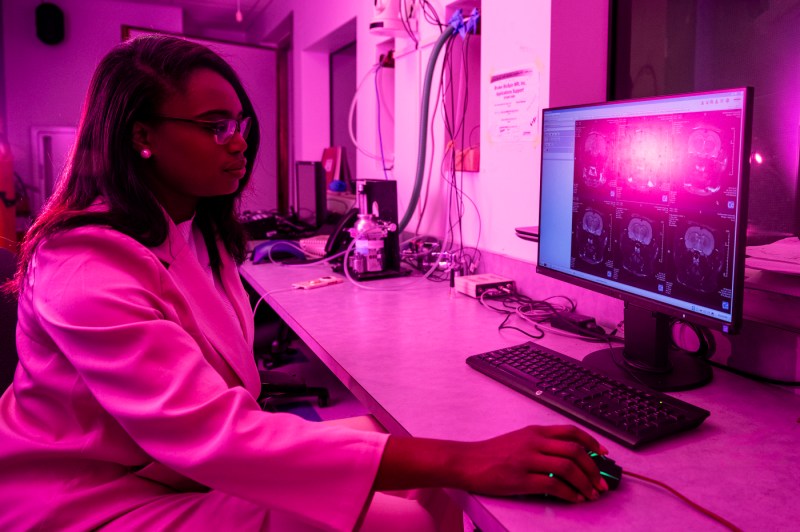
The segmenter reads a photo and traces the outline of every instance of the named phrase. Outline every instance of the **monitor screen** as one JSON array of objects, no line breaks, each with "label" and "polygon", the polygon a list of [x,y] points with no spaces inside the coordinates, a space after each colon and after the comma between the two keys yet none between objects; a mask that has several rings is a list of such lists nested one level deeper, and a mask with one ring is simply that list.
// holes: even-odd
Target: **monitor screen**
[{"label": "monitor screen", "polygon": [[740,326],[743,283],[752,90],[745,88],[549,109],[544,109],[540,199],[539,252],[537,271],[626,300],[626,304],[731,332]]}]

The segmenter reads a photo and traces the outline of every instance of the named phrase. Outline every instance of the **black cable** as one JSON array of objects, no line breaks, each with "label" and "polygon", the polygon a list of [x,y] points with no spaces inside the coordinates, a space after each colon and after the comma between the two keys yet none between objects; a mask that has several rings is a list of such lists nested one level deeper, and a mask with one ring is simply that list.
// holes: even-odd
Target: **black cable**
[{"label": "black cable", "polygon": [[[441,34],[444,30],[444,25],[438,15],[435,9],[428,0],[423,0],[422,5],[423,14],[427,22],[438,27]],[[430,8],[430,14],[428,11]]]},{"label": "black cable", "polygon": [[539,332],[538,336],[530,333],[518,327],[507,324],[512,315],[516,314],[516,310],[510,310],[507,308],[500,308],[489,305],[485,302],[487,298],[500,301],[505,306],[507,306],[507,298],[517,299],[517,300],[526,298],[526,296],[517,295],[516,293],[511,293],[507,294],[493,289],[485,292],[480,296],[479,300],[482,306],[499,313],[505,314],[505,317],[498,327],[498,330],[509,329],[518,331],[533,339],[540,339],[544,337],[544,332],[535,324],[532,326]]},{"label": "black cable", "polygon": [[[499,313],[507,315],[497,329],[512,329],[522,333],[531,338],[536,339],[542,338],[546,333],[538,326],[552,317],[552,315],[570,308],[574,309],[575,304],[572,300],[564,296],[556,296],[542,300],[535,300],[516,291],[502,291],[495,288],[482,293],[479,299],[482,306]],[[539,332],[539,336],[530,333],[518,327],[508,325],[511,316],[520,314]],[[568,302],[568,307],[559,307],[549,300],[562,299]],[[535,317],[528,315],[537,311],[541,313]],[[488,301],[498,302],[500,306],[491,305]]]},{"label": "black cable", "polygon": [[[447,77],[447,82],[443,84],[442,96],[444,111],[445,133],[450,142],[442,162],[442,176],[450,189],[448,201],[449,207],[455,207],[456,212],[455,216],[450,215],[448,222],[449,245],[445,249],[453,249],[456,244],[456,229],[459,234],[459,246],[458,261],[463,268],[463,227],[462,223],[464,214],[463,193],[463,179],[460,187],[456,173],[456,143],[460,130],[464,128],[463,112],[461,122],[455,120],[457,107],[455,92],[455,79],[453,67],[453,40],[451,40],[446,51],[441,74],[442,78]],[[445,166],[448,159],[450,163],[449,169],[445,171]],[[450,105],[450,113],[446,104],[449,99]]]},{"label": "black cable", "polygon": [[439,106],[440,99],[439,96],[441,89],[442,78],[440,76],[440,84],[435,93],[437,96],[434,102],[434,108],[431,116],[430,125],[430,132],[429,134],[431,147],[429,164],[428,169],[428,174],[424,197],[418,218],[417,226],[414,234],[418,236],[422,221],[426,212],[429,196],[430,186],[432,179],[433,164],[435,156],[435,144],[434,125],[435,119]]},{"label": "black cable", "polygon": [[[468,58],[471,35],[467,33],[462,44],[462,61],[464,77],[464,95],[462,103],[462,109],[461,118],[459,126],[461,141],[461,163],[459,193],[459,199],[460,215],[462,220],[465,213],[464,202],[464,152],[466,136],[466,118],[469,99],[469,73]],[[460,252],[463,252],[464,237],[463,236],[463,224],[459,223],[460,245]]]},{"label": "black cable", "polygon": [[[440,74],[441,81],[440,85],[442,89],[441,95],[443,111],[443,118],[445,134],[445,139],[451,139],[450,143],[445,145],[440,170],[443,179],[450,189],[448,193],[448,214],[452,205],[452,191],[453,185],[452,180],[448,179],[447,160],[451,159],[450,167],[454,166],[452,161],[454,146],[452,139],[452,128],[449,116],[453,113],[452,109],[448,114],[447,101],[448,90],[452,89],[452,75],[447,78],[448,66],[450,64],[452,48],[454,40],[453,38],[448,44],[444,55],[442,67]],[[449,213],[447,222],[448,226],[447,235],[449,239],[443,249],[447,251],[451,250],[455,243],[455,233],[452,218]]]},{"label": "black cable", "polygon": [[[457,196],[457,184],[455,180],[455,131],[453,122],[455,115],[455,107],[454,80],[452,58],[452,50],[455,40],[454,38],[448,44],[443,64],[442,75],[447,77],[447,83],[445,86],[444,103],[445,117],[445,128],[446,138],[449,139],[450,149],[448,156],[450,160],[450,167],[448,173],[452,172],[453,176],[450,180],[446,179],[450,186],[448,201],[449,206],[453,205],[454,200]],[[451,246],[455,246],[456,239],[455,234],[456,227],[460,221],[454,222],[451,216],[448,221],[451,238]],[[450,113],[447,112],[447,104],[448,98],[450,105]]]},{"label": "black cable", "polygon": [[541,334],[537,335],[534,335],[527,332],[520,328],[514,326],[506,325],[507,322],[513,314],[512,313],[508,313],[501,324],[498,326],[498,330],[508,329],[515,330],[533,339],[540,339],[544,337],[545,333],[538,326],[534,324],[533,327]]},{"label": "black cable", "polygon": [[401,12],[400,15],[401,15],[400,19],[404,29],[415,45],[415,49],[418,48],[419,42],[412,30],[406,0],[401,0],[400,5]]},{"label": "black cable", "polygon": [[770,384],[791,387],[796,387],[800,386],[800,381],[787,381],[765,377],[743,370],[742,370],[710,360],[706,361],[714,367],[760,382]]}]

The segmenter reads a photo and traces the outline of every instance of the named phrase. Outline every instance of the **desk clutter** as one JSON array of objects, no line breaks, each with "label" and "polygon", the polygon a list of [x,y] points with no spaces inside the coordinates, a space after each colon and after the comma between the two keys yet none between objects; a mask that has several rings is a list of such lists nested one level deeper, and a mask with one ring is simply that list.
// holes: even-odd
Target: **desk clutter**
[{"label": "desk clutter", "polygon": [[270,211],[245,211],[241,217],[241,221],[246,232],[250,239],[254,240],[275,239],[295,239],[310,236],[314,233],[315,228],[299,220],[294,220],[289,217]]}]

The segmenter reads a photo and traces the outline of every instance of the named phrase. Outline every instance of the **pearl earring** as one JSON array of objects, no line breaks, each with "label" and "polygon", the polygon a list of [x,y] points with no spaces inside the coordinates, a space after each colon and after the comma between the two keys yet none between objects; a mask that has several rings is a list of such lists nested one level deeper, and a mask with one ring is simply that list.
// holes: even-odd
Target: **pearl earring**
[{"label": "pearl earring", "polygon": [[149,159],[152,155],[151,151],[150,150],[145,148],[141,150],[140,154],[143,159]]}]

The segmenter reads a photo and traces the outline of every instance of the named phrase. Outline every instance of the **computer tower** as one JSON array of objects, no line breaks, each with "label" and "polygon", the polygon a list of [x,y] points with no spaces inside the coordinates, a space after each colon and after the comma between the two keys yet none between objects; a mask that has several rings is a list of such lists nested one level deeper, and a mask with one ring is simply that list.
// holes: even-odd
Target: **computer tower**
[{"label": "computer tower", "polygon": [[314,161],[296,161],[293,207],[294,214],[298,221],[303,222],[316,229],[322,226],[327,218],[327,196],[326,175],[322,163]]}]

